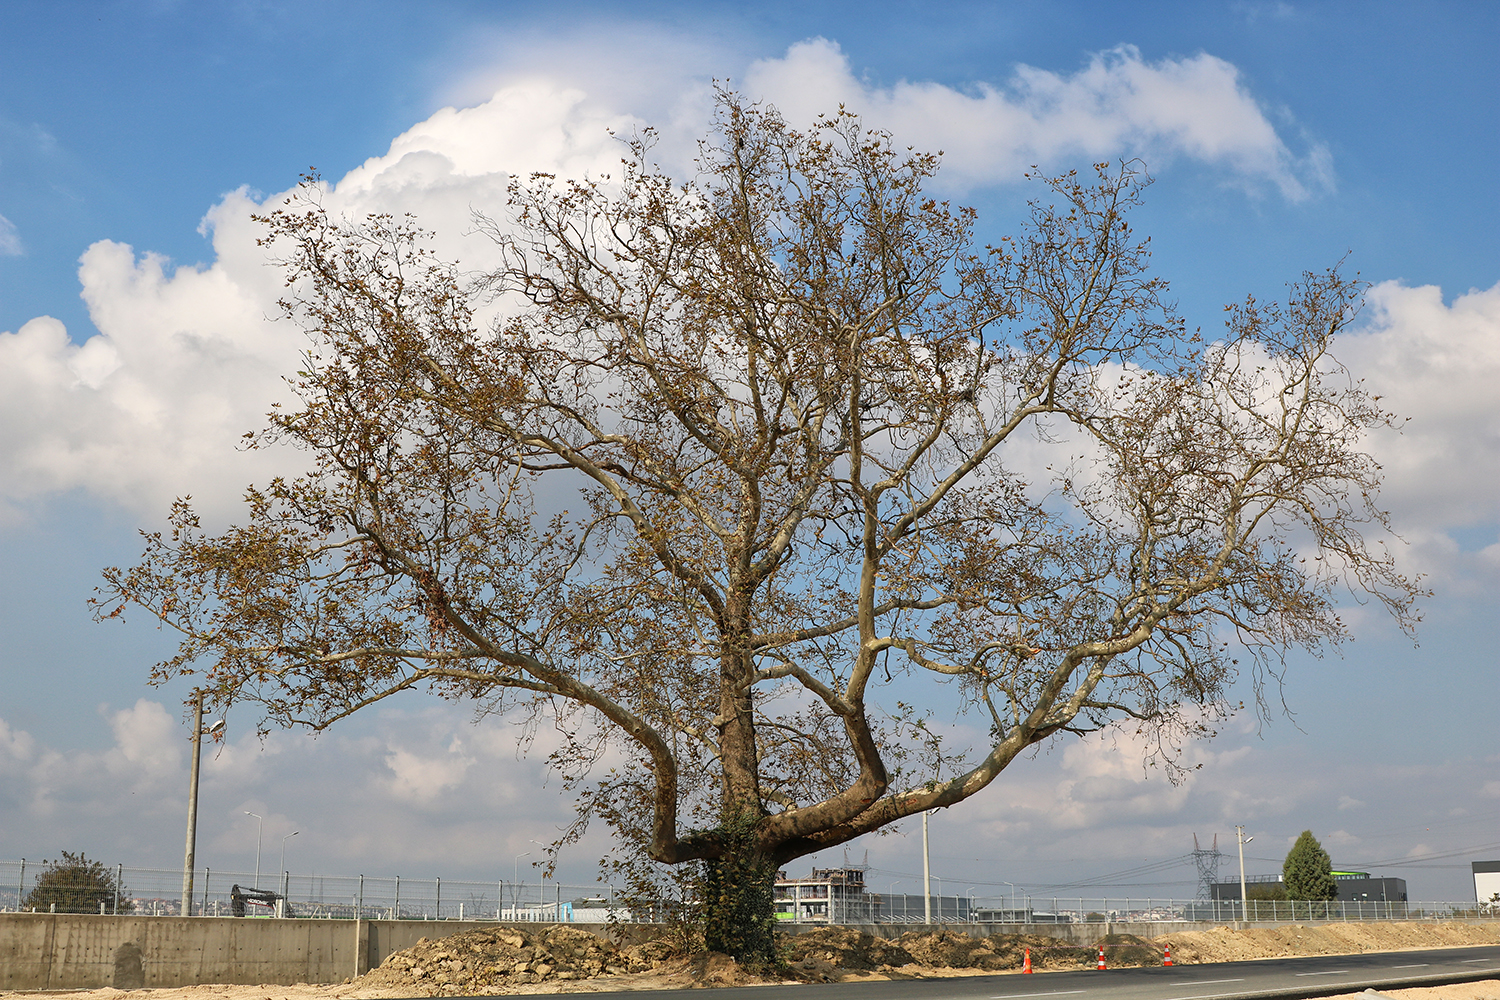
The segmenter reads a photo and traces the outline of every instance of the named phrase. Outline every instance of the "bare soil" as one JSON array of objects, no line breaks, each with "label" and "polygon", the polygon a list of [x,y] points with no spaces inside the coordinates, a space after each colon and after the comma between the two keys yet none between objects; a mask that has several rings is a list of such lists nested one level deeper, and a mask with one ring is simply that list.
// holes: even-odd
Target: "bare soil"
[{"label": "bare soil", "polygon": [[1390,998],[1390,1000],[1500,1000],[1500,980],[1489,980],[1480,982],[1437,987],[1406,989],[1390,989],[1377,993],[1369,991],[1324,998],[1324,1000],[1374,1000],[1378,997]]},{"label": "bare soil", "polygon": [[[579,929],[562,926],[542,931],[487,927],[416,945],[388,957],[380,967],[354,981],[333,985],[255,986],[209,985],[171,989],[68,991],[67,997],[89,1000],[380,1000],[398,997],[593,992],[704,988],[791,982],[845,982],[1021,973],[1029,949],[1032,968],[1039,972],[1095,968],[1100,946],[1075,947],[1044,936],[1005,935],[977,938],[950,931],[911,931],[895,939],[880,939],[838,927],[784,937],[785,974],[770,976],[751,973],[723,954],[677,955],[662,941],[621,947]],[[1415,923],[1337,924],[1240,931],[1227,928],[1177,932],[1148,940],[1124,934],[1101,941],[1109,968],[1161,964],[1169,948],[1175,965],[1280,957],[1342,954],[1500,943],[1500,924]],[[1500,980],[1454,986],[1388,991],[1385,995],[1406,1000],[1500,1000]],[[0,998],[37,997],[31,993],[0,993]],[[1347,995],[1370,1000],[1371,993]]]}]

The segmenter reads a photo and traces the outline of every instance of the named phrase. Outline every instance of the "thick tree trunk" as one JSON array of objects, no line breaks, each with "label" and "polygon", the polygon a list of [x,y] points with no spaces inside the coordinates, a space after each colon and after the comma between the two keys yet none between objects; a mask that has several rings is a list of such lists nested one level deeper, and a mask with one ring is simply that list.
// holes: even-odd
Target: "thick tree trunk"
[{"label": "thick tree trunk", "polygon": [[762,854],[755,846],[754,817],[747,816],[728,824],[725,830],[728,849],[723,857],[708,863],[704,891],[704,928],[706,949],[728,954],[742,964],[755,968],[770,968],[781,964],[775,940],[774,885],[777,870],[774,859]]},{"label": "thick tree trunk", "polygon": [[723,855],[707,863],[703,898],[705,943],[709,951],[722,952],[751,967],[768,968],[779,964],[774,935],[774,886],[776,867],[774,859],[762,852],[757,829],[766,812],[760,794],[758,757],[752,695],[755,664],[743,645],[748,630],[744,596],[732,599],[726,609],[725,647],[721,656],[720,734],[719,745],[723,775],[720,830],[724,846]]}]

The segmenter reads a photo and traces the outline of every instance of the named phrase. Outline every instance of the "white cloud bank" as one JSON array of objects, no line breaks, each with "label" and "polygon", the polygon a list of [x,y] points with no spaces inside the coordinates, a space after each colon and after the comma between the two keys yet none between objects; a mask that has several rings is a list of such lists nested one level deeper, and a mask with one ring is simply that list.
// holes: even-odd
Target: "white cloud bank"
[{"label": "white cloud bank", "polygon": [[1399,433],[1383,435],[1377,446],[1388,476],[1387,498],[1404,517],[1418,516],[1434,527],[1457,527],[1500,520],[1500,406],[1496,406],[1496,386],[1500,379],[1500,284],[1457,296],[1449,306],[1437,286],[1406,287],[1394,281],[1375,285],[1367,295],[1366,320],[1359,332],[1340,341],[1338,353],[1371,390],[1382,395],[1381,403],[1406,421]]},{"label": "white cloud bank", "polygon": [[[267,263],[251,213],[280,201],[285,192],[259,201],[243,190],[226,195],[203,219],[215,256],[208,266],[171,268],[162,258],[105,240],[89,248],[80,264],[83,295],[100,334],[79,346],[56,320],[42,316],[0,337],[0,520],[63,491],[81,490],[147,517],[160,517],[174,496],[191,494],[209,517],[229,516],[246,484],[288,469],[293,457],[237,450],[244,432],[260,427],[270,406],[287,395],[281,374],[294,370],[303,340],[291,325],[273,322],[280,273]],[[1133,155],[1190,158],[1240,185],[1271,184],[1293,199],[1327,181],[1326,158],[1317,150],[1300,160],[1292,154],[1231,65],[1207,54],[1148,63],[1129,46],[1098,54],[1073,75],[1022,66],[1004,88],[980,83],[966,93],[930,81],[878,86],[859,79],[836,43],[814,38],[749,68],[745,89],[803,117],[845,102],[913,144],[947,149],[946,182],[975,186],[1015,181],[1027,164]],[[477,107],[444,109],[395,138],[386,154],[370,159],[334,183],[324,202],[337,213],[410,212],[437,234],[436,252],[476,270],[493,263],[491,243],[471,233],[473,208],[500,211],[510,175],[538,170],[573,176],[612,171],[622,150],[610,131],[629,133],[642,123],[601,96],[536,77],[512,82]],[[1381,441],[1400,511],[1439,533],[1461,520],[1493,519],[1499,472],[1489,387],[1500,373],[1500,286],[1444,305],[1437,290],[1381,285],[1372,294],[1371,333],[1351,340],[1356,367],[1389,384],[1393,408],[1416,417],[1404,437]],[[685,132],[663,140],[662,159],[686,163],[692,148]]]},{"label": "white cloud bank", "polygon": [[1225,170],[1226,182],[1249,187],[1270,182],[1288,199],[1301,200],[1334,184],[1328,148],[1316,143],[1300,158],[1291,151],[1229,63],[1207,54],[1148,63],[1132,45],[1095,54],[1083,69],[1069,76],[1021,64],[1005,88],[982,82],[966,92],[933,82],[903,81],[886,88],[856,78],[846,57],[835,43],[817,38],[793,46],[785,57],[756,62],[748,75],[746,93],[770,99],[794,121],[809,122],[840,102],[917,148],[944,150],[942,184],[966,187],[1016,180],[1030,165],[1056,165],[1140,155],[1156,168],[1182,156]]},{"label": "white cloud bank", "polygon": [[[1385,281],[1370,289],[1363,326],[1338,342],[1337,354],[1390,411],[1405,419],[1398,431],[1379,432],[1369,446],[1384,468],[1383,504],[1391,510],[1395,525],[1412,546],[1404,556],[1409,569],[1425,574],[1444,596],[1491,596],[1500,584],[1500,406],[1496,405],[1495,385],[1500,384],[1500,284],[1454,297],[1450,306],[1436,286],[1409,287]],[[1488,533],[1488,545],[1460,545],[1457,540],[1473,532]]]},{"label": "white cloud bank", "polygon": [[[252,733],[235,733],[225,746],[205,744],[200,795],[199,863],[220,870],[249,870],[253,865],[257,824],[243,815],[247,809],[264,817],[264,849],[298,829],[299,870],[367,871],[394,874],[420,867],[445,877],[489,876],[495,872],[495,859],[530,850],[529,839],[551,839],[572,814],[555,786],[544,790],[544,762],[517,760],[514,729],[502,719],[471,728],[467,711],[430,705],[410,713],[387,708],[319,739],[302,732],[275,732],[263,743]],[[0,861],[68,849],[126,865],[168,867],[181,862],[190,748],[188,726],[163,703],[143,698],[127,709],[100,709],[113,739],[100,751],[57,749],[0,717]],[[596,837],[578,849],[576,880],[588,882],[604,842]]]},{"label": "white cloud bank", "polygon": [[[1142,741],[1126,730],[1070,741],[1054,752],[1018,761],[977,799],[932,816],[934,873],[942,878],[1058,885],[1187,853],[1194,830],[1207,837],[1254,816],[1256,836],[1279,857],[1303,827],[1325,832],[1345,863],[1419,853],[1418,838],[1441,850],[1484,841],[1499,784],[1484,786],[1472,816],[1445,817],[1439,808],[1482,786],[1496,763],[1461,757],[1441,764],[1393,769],[1354,759],[1312,770],[1296,766],[1306,752],[1295,743],[1265,746],[1248,722],[1233,724],[1215,744],[1192,744],[1186,761],[1205,768],[1180,785],[1141,767]],[[292,872],[508,880],[515,856],[530,853],[529,864],[572,818],[571,801],[545,773],[544,758],[560,738],[544,726],[531,757],[517,759],[515,726],[501,718],[474,724],[464,708],[415,699],[406,706],[387,706],[316,738],[300,732],[274,732],[262,743],[232,718],[230,743],[204,747],[197,860],[221,877],[253,870],[258,825],[245,811],[262,815],[262,869],[274,871],[277,843],[296,830],[287,861]],[[107,863],[169,870],[180,863],[190,747],[183,717],[161,703],[144,698],[123,709],[100,708],[113,740],[99,752],[58,749],[0,719],[0,861],[80,850]],[[850,848],[889,878],[920,869],[918,825],[909,821],[893,836],[868,836]],[[597,823],[583,841],[562,853],[561,880],[578,886],[593,882],[608,833]],[[1405,874],[1423,899],[1461,898],[1462,880],[1418,869]],[[1147,876],[1154,883],[1136,895],[1191,897],[1192,865]],[[794,869],[842,863],[842,848],[797,861]],[[1252,859],[1252,873],[1280,866]]]}]

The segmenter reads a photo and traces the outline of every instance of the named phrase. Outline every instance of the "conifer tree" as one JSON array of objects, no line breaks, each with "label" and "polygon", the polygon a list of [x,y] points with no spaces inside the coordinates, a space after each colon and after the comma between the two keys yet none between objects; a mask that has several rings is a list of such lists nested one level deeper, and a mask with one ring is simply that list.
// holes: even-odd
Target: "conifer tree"
[{"label": "conifer tree", "polygon": [[1310,830],[1304,830],[1286,856],[1283,866],[1283,880],[1288,898],[1295,900],[1331,900],[1337,897],[1337,887],[1331,871],[1330,857]]}]

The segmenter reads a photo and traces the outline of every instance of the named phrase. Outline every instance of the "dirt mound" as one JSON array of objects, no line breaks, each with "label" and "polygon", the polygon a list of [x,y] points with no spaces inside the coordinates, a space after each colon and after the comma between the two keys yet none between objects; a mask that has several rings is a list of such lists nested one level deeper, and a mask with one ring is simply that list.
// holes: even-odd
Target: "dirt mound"
[{"label": "dirt mound", "polygon": [[[952,931],[910,931],[893,940],[883,940],[864,933],[838,928],[825,928],[786,937],[783,948],[791,970],[799,976],[817,981],[838,981],[850,972],[876,972],[916,977],[931,974],[933,970],[976,970],[988,972],[1016,971],[1022,968],[1029,947],[1034,971],[1095,968],[1099,946],[1070,946],[1047,936],[997,934],[983,939]],[[1112,935],[1102,941],[1109,967],[1160,965],[1161,949],[1150,941],[1130,935]]]},{"label": "dirt mound", "polygon": [[[997,934],[983,939],[947,929],[909,931],[892,940],[853,930],[831,926],[780,937],[789,977],[809,982],[938,977],[1020,971],[1028,948],[1035,972],[1094,968],[1101,945],[1109,968],[1161,965],[1164,946],[1171,949],[1175,965],[1302,955],[1326,955],[1500,942],[1500,925],[1417,923],[1300,925],[1236,931],[1227,927],[1171,933],[1150,941],[1131,935],[1112,935],[1095,944],[1077,947],[1047,936]],[[581,929],[559,926],[534,930],[494,927],[465,932],[395,953],[359,981],[360,987],[400,991],[404,995],[446,996],[491,993],[733,986],[779,981],[747,972],[730,958],[719,954],[680,955],[662,940],[622,948]]]},{"label": "dirt mound", "polygon": [[[528,990],[549,991],[604,987],[604,982],[650,977],[654,985],[690,987],[744,985],[778,980],[748,973],[725,955],[678,955],[662,940],[621,948],[584,931],[564,926],[536,932],[511,928],[483,928],[436,940],[421,939],[414,947],[392,955],[358,982],[364,987],[405,991],[410,995],[447,996]],[[980,938],[946,930],[910,931],[891,941],[857,931],[834,927],[781,937],[789,977],[815,983],[871,978],[904,978],[1021,970],[1026,949],[1031,948],[1033,968],[1039,971],[1094,967],[1096,947],[1071,947],[1044,936],[1002,935]],[[1117,935],[1105,941],[1110,967],[1159,964],[1161,952],[1147,940]]]},{"label": "dirt mound", "polygon": [[745,972],[731,957],[717,953],[682,955],[661,939],[621,948],[584,930],[563,926],[537,931],[498,927],[469,931],[436,940],[422,939],[411,948],[389,955],[379,967],[357,980],[361,988],[402,991],[407,996],[451,996],[519,992],[559,992],[597,988],[589,984],[602,977],[622,986],[637,978],[652,988],[712,987],[748,985],[767,981]]},{"label": "dirt mound", "polygon": [[822,979],[828,970],[855,970],[864,971],[908,965],[914,961],[914,957],[898,943],[873,937],[869,934],[838,927],[830,927],[782,937],[782,954],[793,970]]},{"label": "dirt mound", "polygon": [[653,969],[670,957],[668,947],[658,941],[620,949],[589,932],[560,925],[538,933],[505,928],[489,928],[461,933],[433,941],[423,938],[414,947],[389,955],[379,968],[368,973],[360,982],[368,986],[408,989],[422,995],[455,995],[481,993],[490,988],[586,979],[605,973],[616,975]]},{"label": "dirt mound", "polygon": [[1006,969],[1022,967],[1025,949],[1030,948],[1033,969],[1037,971],[1059,971],[1083,968],[1096,969],[1100,947],[1104,949],[1107,968],[1154,966],[1162,964],[1162,948],[1153,941],[1129,934],[1110,934],[1096,943],[1084,946],[1070,945],[1052,937],[1027,935],[995,935],[989,939],[998,953],[1005,945],[1016,954],[1015,964],[998,967]]},{"label": "dirt mound", "polygon": [[1318,925],[1288,925],[1272,928],[1237,930],[1221,926],[1210,930],[1174,932],[1155,938],[1156,944],[1171,947],[1174,962],[1182,964],[1235,961],[1276,957],[1347,954],[1431,947],[1447,947],[1479,944],[1500,943],[1500,924],[1475,925],[1453,922],[1412,922],[1346,923]]}]

